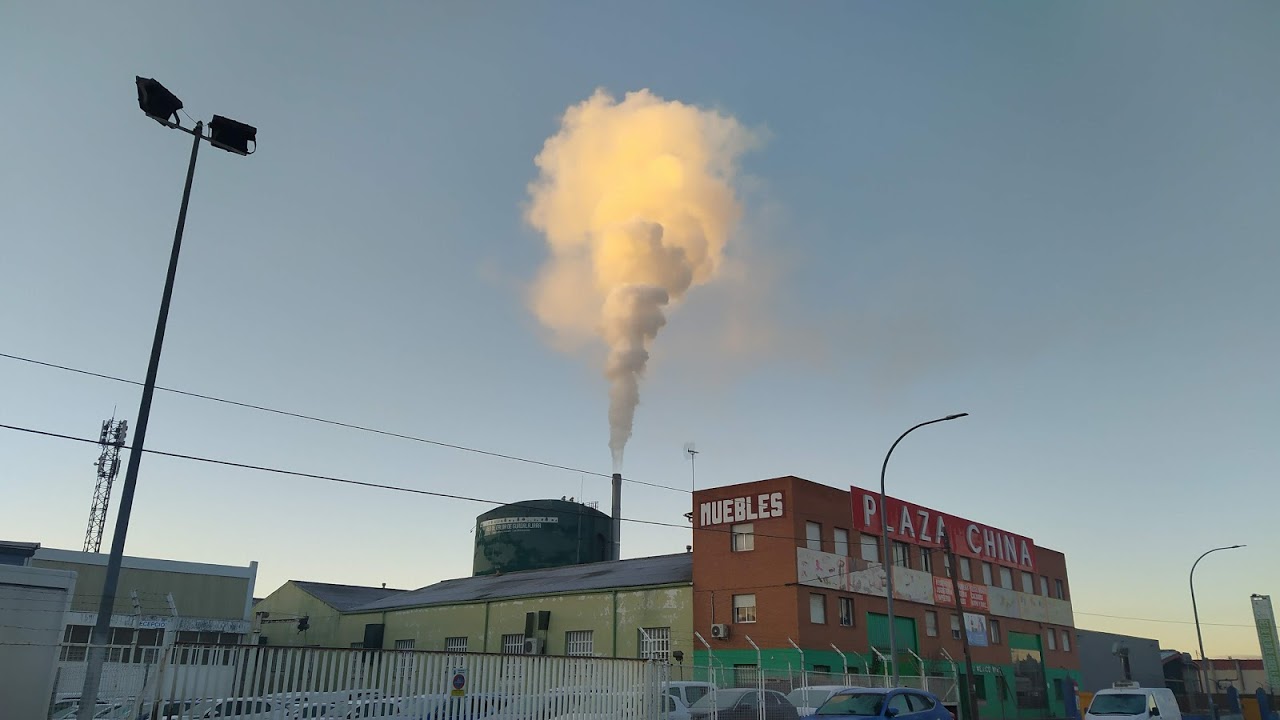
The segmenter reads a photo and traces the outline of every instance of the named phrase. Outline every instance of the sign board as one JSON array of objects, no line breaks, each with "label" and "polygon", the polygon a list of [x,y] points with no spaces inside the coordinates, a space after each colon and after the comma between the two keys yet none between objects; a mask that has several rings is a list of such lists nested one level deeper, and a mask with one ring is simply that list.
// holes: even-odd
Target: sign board
[{"label": "sign board", "polygon": [[[893,498],[886,498],[890,537],[900,541],[927,547],[941,547],[943,535],[950,534],[952,545],[957,555],[1032,572],[1036,572],[1035,543],[1029,538]],[[882,531],[878,493],[851,486],[853,521],[856,528],[864,534],[879,535]]]},{"label": "sign board", "polygon": [[1280,646],[1272,603],[1269,595],[1255,595],[1251,599],[1264,667],[1269,685],[1273,693],[1280,689]]},{"label": "sign board", "polygon": [[453,697],[463,697],[466,693],[466,668],[454,669],[451,680],[450,687],[450,695]]},{"label": "sign board", "polygon": [[968,642],[971,647],[988,647],[988,634],[987,619],[984,615],[973,613],[964,613],[964,630],[968,638]]},{"label": "sign board", "polygon": [[784,513],[783,492],[771,492],[741,497],[720,499],[699,503],[698,527],[706,527],[725,524],[749,522],[783,517]]},{"label": "sign board", "polygon": [[521,517],[508,517],[485,520],[480,523],[480,528],[487,533],[536,530],[542,529],[545,524],[559,524],[559,518],[554,516],[523,516]]},{"label": "sign board", "polygon": [[[989,611],[986,586],[978,585],[964,581],[957,581],[962,608],[979,611],[985,613]],[[937,605],[945,607],[955,607],[955,601],[951,579],[939,576],[933,577],[935,601]]]}]

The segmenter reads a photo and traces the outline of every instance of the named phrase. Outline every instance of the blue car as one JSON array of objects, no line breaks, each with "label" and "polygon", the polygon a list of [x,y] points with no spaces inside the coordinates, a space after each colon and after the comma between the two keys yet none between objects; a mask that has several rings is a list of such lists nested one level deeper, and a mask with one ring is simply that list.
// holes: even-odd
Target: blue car
[{"label": "blue car", "polygon": [[835,693],[820,706],[813,717],[833,718],[882,718],[888,720],[955,720],[935,694],[921,690],[898,688],[850,688]]}]

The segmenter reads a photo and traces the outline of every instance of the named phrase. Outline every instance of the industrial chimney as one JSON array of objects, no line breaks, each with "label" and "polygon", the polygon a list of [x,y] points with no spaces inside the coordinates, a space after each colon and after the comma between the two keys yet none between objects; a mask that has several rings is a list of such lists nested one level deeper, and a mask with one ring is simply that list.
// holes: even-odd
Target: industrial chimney
[{"label": "industrial chimney", "polygon": [[622,481],[622,477],[620,473],[613,473],[612,478],[612,560],[620,560],[621,495]]}]

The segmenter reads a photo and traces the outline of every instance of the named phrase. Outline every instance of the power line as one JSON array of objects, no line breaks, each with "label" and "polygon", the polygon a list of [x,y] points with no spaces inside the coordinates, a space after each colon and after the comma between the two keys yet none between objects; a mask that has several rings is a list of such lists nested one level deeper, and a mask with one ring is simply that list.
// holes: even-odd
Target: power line
[{"label": "power line", "polygon": [[[524,502],[509,503],[497,500],[388,484],[317,474],[192,455],[145,448],[143,452],[160,456],[288,476],[298,477],[376,489],[389,490],[433,497],[536,510],[546,509]],[[98,440],[0,423],[0,428],[57,439],[96,444]],[[689,525],[631,518],[619,518],[625,522],[656,526],[669,527],[687,530]],[[590,514],[579,510],[578,515]],[[728,533],[730,529],[716,530]],[[125,445],[126,449],[132,450],[131,446]],[[796,540],[795,536],[784,536]]]},{"label": "power line", "polygon": [[[1176,624],[1193,625],[1194,621],[1136,617],[1111,615],[1073,610],[1073,614],[1095,617],[1146,622]],[[1207,626],[1245,628],[1254,628],[1254,625],[1246,624],[1220,623],[1201,622],[1200,625]]]},{"label": "power line", "polygon": [[[558,464],[426,438],[418,436],[309,415],[195,392],[158,386],[154,389],[170,393],[332,426],[400,439],[502,459],[609,479],[611,474],[586,470]],[[16,355],[0,352],[0,357],[44,367],[137,386],[144,386],[142,382],[125,378]],[[625,482],[683,493],[691,493],[687,489],[632,479],[624,478]]]}]

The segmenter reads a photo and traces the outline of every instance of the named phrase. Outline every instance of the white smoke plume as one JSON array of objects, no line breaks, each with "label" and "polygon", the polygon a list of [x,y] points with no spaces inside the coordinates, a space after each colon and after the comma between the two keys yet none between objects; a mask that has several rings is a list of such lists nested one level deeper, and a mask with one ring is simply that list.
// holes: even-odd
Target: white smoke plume
[{"label": "white smoke plume", "polygon": [[547,140],[535,161],[541,174],[529,187],[528,223],[545,235],[551,254],[532,290],[533,313],[563,341],[574,345],[588,338],[602,339],[609,349],[604,373],[610,384],[610,446],[616,471],[621,469],[624,446],[631,436],[641,381],[653,342],[666,321],[666,307],[679,302],[691,287],[714,280],[741,210],[733,188],[738,157],[756,143],[755,136],[731,117],[675,101],[667,101],[646,90],[628,93],[621,102],[599,89],[589,99],[566,110],[559,131]]}]

